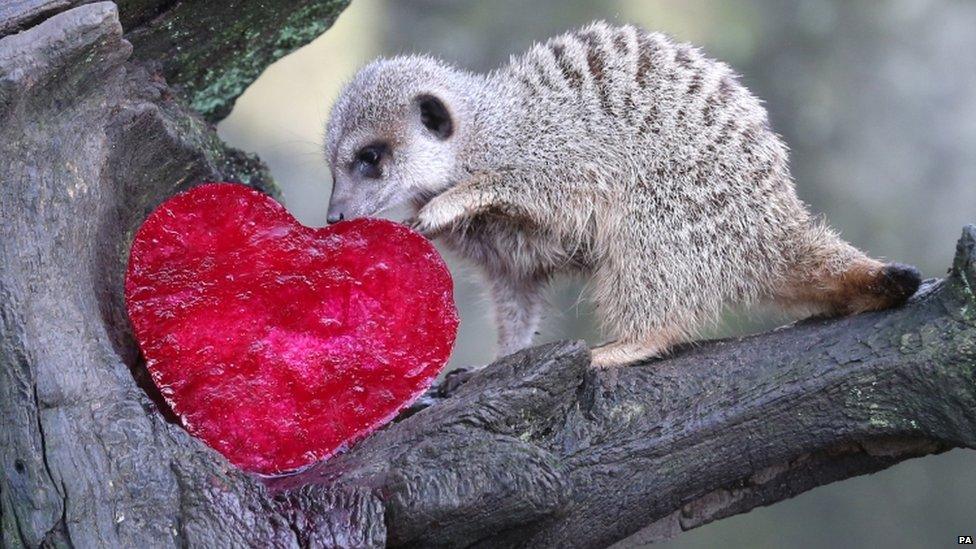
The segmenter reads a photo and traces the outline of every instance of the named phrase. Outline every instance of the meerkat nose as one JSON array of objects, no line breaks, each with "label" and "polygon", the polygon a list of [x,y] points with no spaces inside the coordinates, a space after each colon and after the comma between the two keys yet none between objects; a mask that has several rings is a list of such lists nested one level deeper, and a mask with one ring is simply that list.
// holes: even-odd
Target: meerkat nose
[{"label": "meerkat nose", "polygon": [[327,221],[329,224],[333,224],[343,220],[345,215],[342,213],[329,213],[327,217]]}]

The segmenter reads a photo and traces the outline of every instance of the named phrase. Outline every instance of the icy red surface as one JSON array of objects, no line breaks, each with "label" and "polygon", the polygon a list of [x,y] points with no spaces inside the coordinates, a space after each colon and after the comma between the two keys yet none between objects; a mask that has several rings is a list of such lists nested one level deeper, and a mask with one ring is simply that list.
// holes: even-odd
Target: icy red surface
[{"label": "icy red surface", "polygon": [[425,238],[403,226],[384,220],[360,219],[318,229],[302,226],[271,197],[236,184],[207,184],[170,199],[153,212],[139,230],[133,243],[125,284],[127,309],[151,376],[186,428],[243,469],[268,474],[293,470],[327,457],[386,423],[428,387],[450,357],[458,323],[449,272],[434,247]]}]

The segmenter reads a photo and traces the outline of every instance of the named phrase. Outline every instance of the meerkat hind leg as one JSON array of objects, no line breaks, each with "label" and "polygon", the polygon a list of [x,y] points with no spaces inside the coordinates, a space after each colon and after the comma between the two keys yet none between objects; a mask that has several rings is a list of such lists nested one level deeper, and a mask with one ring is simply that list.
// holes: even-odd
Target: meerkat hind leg
[{"label": "meerkat hind leg", "polygon": [[535,278],[517,279],[505,277],[495,277],[491,284],[491,292],[494,303],[495,320],[498,332],[498,344],[497,357],[503,357],[530,346],[540,322],[545,300],[543,295],[545,282],[544,278]]},{"label": "meerkat hind leg", "polygon": [[591,364],[594,368],[605,369],[621,366],[653,358],[664,354],[673,344],[677,343],[679,338],[670,332],[666,331],[660,331],[649,337],[645,337],[640,341],[615,341],[593,349],[592,353]]}]

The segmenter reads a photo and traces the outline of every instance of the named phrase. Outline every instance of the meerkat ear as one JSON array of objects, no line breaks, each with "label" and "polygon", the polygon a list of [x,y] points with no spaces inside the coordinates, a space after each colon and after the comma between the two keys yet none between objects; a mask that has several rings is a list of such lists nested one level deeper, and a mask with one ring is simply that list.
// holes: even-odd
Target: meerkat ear
[{"label": "meerkat ear", "polygon": [[421,121],[423,125],[441,140],[446,140],[453,134],[454,126],[451,115],[444,103],[438,98],[432,95],[426,94],[418,96],[415,100],[419,108]]}]

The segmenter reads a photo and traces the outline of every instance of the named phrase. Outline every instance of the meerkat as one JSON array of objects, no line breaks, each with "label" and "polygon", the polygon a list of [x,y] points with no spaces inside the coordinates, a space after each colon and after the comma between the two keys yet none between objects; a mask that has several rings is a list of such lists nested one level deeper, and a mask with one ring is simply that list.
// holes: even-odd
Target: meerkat
[{"label": "meerkat", "polygon": [[693,338],[701,328],[715,321],[727,304],[768,301],[801,314],[844,315],[887,308],[904,303],[918,288],[921,278],[914,267],[871,259],[812,216],[796,195],[783,140],[770,129],[765,109],[727,64],[706,57],[698,48],[636,27],[597,22],[538,44],[491,74],[473,74],[427,56],[403,56],[371,62],[346,85],[332,109],[326,132],[326,149],[334,180],[327,218],[330,223],[377,213],[395,205],[410,204],[415,215],[410,224],[481,267],[490,286],[497,324],[499,356],[530,346],[544,307],[544,289],[555,275],[578,272],[590,277],[589,290],[610,342],[593,350],[592,361],[596,367],[611,367],[651,358]]}]

